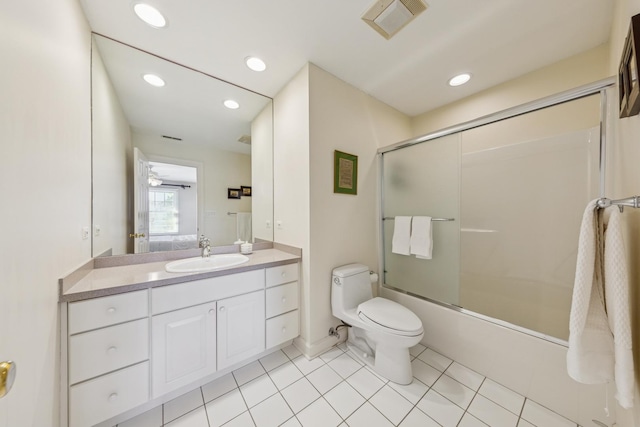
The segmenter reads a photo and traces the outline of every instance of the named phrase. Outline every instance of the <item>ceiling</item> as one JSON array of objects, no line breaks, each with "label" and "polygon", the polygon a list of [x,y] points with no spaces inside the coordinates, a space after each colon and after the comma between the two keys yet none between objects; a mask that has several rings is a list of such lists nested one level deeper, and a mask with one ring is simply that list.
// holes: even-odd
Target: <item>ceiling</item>
[{"label": "ceiling", "polygon": [[[430,7],[388,41],[359,19],[374,0],[249,0],[235,1],[213,0],[147,0],[165,15],[169,25],[162,29],[155,29],[142,22],[133,13],[131,0],[80,0],[93,31],[113,38],[273,98],[308,61],[409,116],[417,115],[602,44],[608,40],[613,12],[613,2],[608,0],[426,0]],[[267,62],[267,71],[258,73],[248,70],[243,59],[251,54]],[[474,78],[466,85],[451,89],[446,81],[459,72],[470,72]]]}]

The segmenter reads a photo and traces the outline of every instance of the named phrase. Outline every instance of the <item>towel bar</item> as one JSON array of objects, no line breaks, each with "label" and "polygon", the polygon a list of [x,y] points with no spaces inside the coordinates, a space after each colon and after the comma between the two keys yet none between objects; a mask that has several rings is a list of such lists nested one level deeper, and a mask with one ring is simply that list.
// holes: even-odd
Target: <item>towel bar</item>
[{"label": "towel bar", "polygon": [[[431,221],[455,221],[455,218],[431,218]],[[393,220],[396,218],[394,217],[384,217],[383,220]]]}]

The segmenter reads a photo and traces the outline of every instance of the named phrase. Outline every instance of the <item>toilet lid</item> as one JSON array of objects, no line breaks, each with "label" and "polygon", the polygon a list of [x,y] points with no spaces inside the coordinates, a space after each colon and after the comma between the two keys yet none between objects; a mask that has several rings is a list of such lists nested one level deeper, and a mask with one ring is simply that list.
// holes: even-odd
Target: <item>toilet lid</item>
[{"label": "toilet lid", "polygon": [[360,304],[357,309],[358,316],[364,321],[375,326],[376,325],[389,331],[404,335],[416,335],[423,332],[422,323],[418,317],[411,311],[405,307],[393,301],[383,298],[377,297]]}]

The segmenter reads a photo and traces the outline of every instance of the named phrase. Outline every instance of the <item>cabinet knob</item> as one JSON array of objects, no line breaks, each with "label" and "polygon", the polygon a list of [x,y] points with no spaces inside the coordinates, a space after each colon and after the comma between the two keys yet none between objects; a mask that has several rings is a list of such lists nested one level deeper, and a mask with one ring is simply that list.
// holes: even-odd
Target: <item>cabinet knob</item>
[{"label": "cabinet knob", "polygon": [[117,393],[113,393],[111,394],[110,394],[108,398],[109,402],[113,402],[117,400],[118,399],[118,395]]},{"label": "cabinet knob", "polygon": [[282,272],[281,275],[281,277],[284,277],[282,278],[286,277],[286,272]]},{"label": "cabinet knob", "polygon": [[220,312],[224,312],[225,311],[225,307],[223,306],[219,308]]},{"label": "cabinet knob", "polygon": [[282,299],[282,303],[285,303],[286,301],[286,297],[283,297]]},{"label": "cabinet knob", "polygon": [[283,327],[282,329],[282,333],[285,333],[286,331],[286,327]]},{"label": "cabinet knob", "polygon": [[116,312],[116,308],[112,307],[111,307],[107,309],[107,313],[110,314],[114,314]]},{"label": "cabinet knob", "polygon": [[215,314],[215,310],[214,309],[210,309],[208,313],[211,315]]},{"label": "cabinet knob", "polygon": [[113,346],[112,346],[108,348],[107,353],[109,354],[113,354],[117,351],[117,347]]}]

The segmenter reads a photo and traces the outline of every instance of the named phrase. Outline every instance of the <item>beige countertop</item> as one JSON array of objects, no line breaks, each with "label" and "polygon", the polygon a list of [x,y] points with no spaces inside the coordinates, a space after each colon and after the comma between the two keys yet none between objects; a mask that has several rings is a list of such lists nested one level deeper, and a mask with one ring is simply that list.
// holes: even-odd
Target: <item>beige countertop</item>
[{"label": "beige countertop", "polygon": [[293,263],[300,261],[301,257],[291,253],[276,249],[264,249],[255,251],[247,256],[249,261],[241,265],[204,272],[190,273],[167,273],[164,266],[170,261],[153,262],[100,268],[88,269],[83,272],[71,274],[60,281],[60,302],[69,302],[100,297],[150,288],[220,276]]}]

